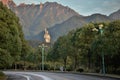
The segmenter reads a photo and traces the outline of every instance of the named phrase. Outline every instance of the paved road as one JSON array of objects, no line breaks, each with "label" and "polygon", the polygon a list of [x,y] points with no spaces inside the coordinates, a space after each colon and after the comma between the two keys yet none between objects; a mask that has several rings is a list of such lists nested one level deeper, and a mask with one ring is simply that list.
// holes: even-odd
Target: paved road
[{"label": "paved road", "polygon": [[8,76],[9,74],[9,79],[7,80],[118,80],[120,79],[115,79],[103,77],[94,76],[82,75],[75,74],[63,73],[56,73],[42,72],[5,72]]}]

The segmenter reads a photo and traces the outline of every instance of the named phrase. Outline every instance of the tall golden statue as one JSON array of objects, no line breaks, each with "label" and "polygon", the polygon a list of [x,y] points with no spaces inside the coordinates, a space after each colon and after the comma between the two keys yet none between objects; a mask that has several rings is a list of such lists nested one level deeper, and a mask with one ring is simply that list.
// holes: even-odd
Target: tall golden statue
[{"label": "tall golden statue", "polygon": [[45,31],[44,38],[46,43],[50,43],[51,39],[50,35],[47,29],[45,27]]}]

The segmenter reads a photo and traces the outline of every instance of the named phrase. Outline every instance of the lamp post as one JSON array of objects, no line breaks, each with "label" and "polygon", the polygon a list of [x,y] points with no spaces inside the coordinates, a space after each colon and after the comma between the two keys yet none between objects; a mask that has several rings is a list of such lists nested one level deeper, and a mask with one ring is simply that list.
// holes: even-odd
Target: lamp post
[{"label": "lamp post", "polygon": [[44,71],[44,54],[45,48],[46,46],[44,44],[43,42],[43,44],[38,46],[41,48],[42,52],[42,71]]},{"label": "lamp post", "polygon": [[49,47],[48,46],[44,44],[50,44],[51,38],[49,33],[47,29],[48,28],[45,28],[45,32],[44,36],[45,42],[41,44],[43,45],[39,45],[39,46],[42,50],[42,71],[44,71],[44,57],[45,47]]},{"label": "lamp post", "polygon": [[[103,35],[103,24],[100,24],[99,27],[99,29],[94,28],[91,30],[95,31],[99,31],[100,33],[101,39]],[[102,49],[102,72],[104,76],[105,74],[105,67],[104,54]]]},{"label": "lamp post", "polygon": [[44,36],[45,42],[41,44],[43,45],[39,45],[39,46],[42,50],[42,71],[44,71],[44,55],[45,47],[49,47],[44,44],[50,44],[51,38],[49,33],[47,29],[48,28],[45,28],[45,32]]}]

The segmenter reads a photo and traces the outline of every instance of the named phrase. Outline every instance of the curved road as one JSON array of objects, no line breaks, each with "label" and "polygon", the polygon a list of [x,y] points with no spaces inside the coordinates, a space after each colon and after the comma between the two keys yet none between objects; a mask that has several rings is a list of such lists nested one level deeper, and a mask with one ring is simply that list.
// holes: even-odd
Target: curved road
[{"label": "curved road", "polygon": [[115,79],[104,77],[91,76],[85,75],[72,74],[68,73],[56,73],[42,72],[3,72],[9,76],[9,79],[7,80],[117,80],[119,79]]}]

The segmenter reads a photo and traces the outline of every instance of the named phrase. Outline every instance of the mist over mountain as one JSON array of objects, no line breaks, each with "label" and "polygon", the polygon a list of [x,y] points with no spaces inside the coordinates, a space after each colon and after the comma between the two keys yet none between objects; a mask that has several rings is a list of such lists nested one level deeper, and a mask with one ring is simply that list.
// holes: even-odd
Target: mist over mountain
[{"label": "mist over mountain", "polygon": [[120,19],[120,10],[117,11],[113,13],[109,16],[108,16],[101,14],[96,13],[89,16],[83,16],[79,14],[73,10],[66,6],[64,6],[55,2],[47,2],[43,4],[42,3],[38,4],[28,4],[22,3],[18,6],[11,0],[8,2],[8,4],[11,10],[15,12],[18,17],[19,17],[21,25],[23,26],[23,31],[27,40],[37,40],[43,41],[44,39],[43,40],[44,29],[47,28],[52,38],[52,41],[55,41],[58,37],[66,34],[70,31],[74,29],[79,28],[83,25],[90,22],[98,22],[109,21],[116,20]]}]

